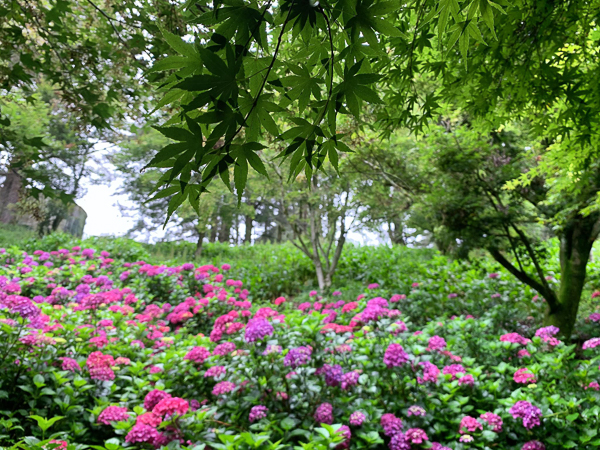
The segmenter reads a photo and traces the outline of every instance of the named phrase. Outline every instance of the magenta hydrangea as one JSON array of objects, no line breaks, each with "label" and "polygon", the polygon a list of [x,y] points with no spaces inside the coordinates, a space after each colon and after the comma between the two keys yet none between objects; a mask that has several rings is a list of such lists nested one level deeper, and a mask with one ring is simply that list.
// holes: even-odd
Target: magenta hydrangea
[{"label": "magenta hydrangea", "polygon": [[404,433],[398,432],[392,436],[388,446],[389,446],[390,450],[410,450],[411,448],[410,440],[406,437]]},{"label": "magenta hydrangea", "polygon": [[218,344],[213,351],[213,355],[224,356],[236,350],[236,346],[235,343],[231,342],[223,342],[225,343]]},{"label": "magenta hydrangea", "polygon": [[314,414],[314,418],[317,423],[322,423],[331,425],[333,422],[333,406],[329,403],[321,403],[317,408]]},{"label": "magenta hydrangea", "polygon": [[156,389],[151,391],[145,396],[144,401],[144,406],[146,410],[151,411],[159,402],[165,398],[169,398],[172,396],[167,392],[160,390]]},{"label": "magenta hydrangea", "polygon": [[515,373],[513,377],[513,379],[516,383],[525,384],[535,383],[536,381],[535,375],[532,373],[526,368],[519,368]]},{"label": "magenta hydrangea", "polygon": [[600,338],[596,337],[597,338],[593,338],[584,342],[582,347],[584,350],[589,349],[591,349],[600,346]]},{"label": "magenta hydrangea", "polygon": [[228,381],[223,381],[219,383],[218,383],[213,387],[212,394],[216,396],[222,395],[230,392],[234,390],[235,386],[236,385],[232,382]]},{"label": "magenta hydrangea", "polygon": [[189,405],[188,401],[178,397],[167,397],[160,400],[152,410],[153,413],[158,415],[162,417],[176,415],[174,414],[183,415],[189,410]]},{"label": "magenta hydrangea", "polygon": [[409,357],[401,345],[396,343],[391,343],[388,347],[385,352],[384,356],[383,361],[388,368],[397,367],[409,361]]},{"label": "magenta hydrangea", "polygon": [[428,382],[433,382],[433,383],[437,382],[440,372],[439,368],[431,362],[427,361],[423,361],[418,364],[423,367],[423,377],[417,377],[418,384],[424,384]]},{"label": "magenta hydrangea", "polygon": [[352,371],[346,373],[342,375],[341,382],[341,387],[343,390],[347,390],[357,385],[360,377],[360,373],[357,371]]},{"label": "magenta hydrangea", "polygon": [[65,370],[73,372],[77,372],[81,371],[81,367],[75,359],[67,357],[63,357],[61,366],[62,370]]}]

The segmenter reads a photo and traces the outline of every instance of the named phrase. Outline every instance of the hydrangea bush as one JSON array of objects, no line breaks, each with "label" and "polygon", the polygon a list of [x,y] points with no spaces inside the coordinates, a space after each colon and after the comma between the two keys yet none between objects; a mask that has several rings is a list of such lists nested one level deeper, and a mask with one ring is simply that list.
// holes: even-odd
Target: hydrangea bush
[{"label": "hydrangea bush", "polygon": [[[17,448],[91,448],[272,449],[462,449],[548,450],[566,448],[591,449],[599,447],[600,379],[600,317],[589,316],[581,342],[563,343],[556,327],[535,327],[543,301],[527,302],[515,295],[514,286],[495,273],[471,280],[472,290],[439,297],[439,288],[425,279],[413,280],[409,291],[394,293],[370,279],[359,296],[337,291],[325,298],[314,291],[296,301],[282,297],[271,300],[252,297],[243,280],[232,278],[230,265],[157,265],[133,258],[131,252],[77,247],[24,252],[15,248],[0,251],[0,443]],[[482,305],[476,311],[454,314],[455,310],[476,301]],[[418,314],[422,304],[428,314]],[[437,315],[433,314],[437,294]]]}]

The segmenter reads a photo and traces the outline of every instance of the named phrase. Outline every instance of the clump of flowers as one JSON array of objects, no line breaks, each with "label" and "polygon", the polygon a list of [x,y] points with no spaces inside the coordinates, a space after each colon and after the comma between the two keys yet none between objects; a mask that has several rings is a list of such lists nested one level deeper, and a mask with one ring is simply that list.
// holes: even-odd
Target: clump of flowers
[{"label": "clump of flowers", "polygon": [[490,412],[487,412],[480,415],[480,418],[484,420],[491,427],[494,432],[498,433],[502,431],[503,422],[502,418],[498,415]]},{"label": "clump of flowers", "polygon": [[264,318],[256,318],[250,320],[246,326],[245,337],[246,342],[253,342],[264,339],[267,336],[273,335],[274,329],[270,322]]},{"label": "clump of flowers", "polygon": [[447,344],[446,343],[445,339],[439,336],[435,335],[429,339],[428,344],[427,350],[430,351],[440,351],[445,349]]},{"label": "clump of flowers", "polygon": [[505,342],[518,343],[516,344],[526,345],[531,342],[531,340],[524,337],[517,333],[507,333],[509,334],[505,334],[500,337],[500,341]]},{"label": "clump of flowers", "polygon": [[172,396],[167,392],[160,390],[156,389],[151,391],[145,396],[144,401],[144,406],[147,411],[152,411],[155,406],[162,400],[166,398],[170,398]]},{"label": "clump of flowers", "polygon": [[63,357],[61,366],[62,370],[65,370],[73,372],[77,372],[81,371],[81,367],[75,359],[67,357]]},{"label": "clump of flowers", "polygon": [[126,421],[130,418],[127,412],[127,408],[123,407],[113,406],[108,406],[102,411],[98,417],[97,422],[106,425],[110,425],[111,422],[117,422]]},{"label": "clump of flowers", "polygon": [[209,350],[204,347],[196,346],[185,355],[184,358],[185,359],[198,364],[203,364],[211,355]]},{"label": "clump of flowers", "polygon": [[333,406],[329,403],[321,403],[317,408],[314,414],[314,418],[317,423],[322,423],[331,425],[333,422]]},{"label": "clump of flowers", "polygon": [[412,405],[414,406],[409,407],[407,412],[407,416],[424,416],[427,414],[426,413],[425,409],[420,406],[416,405]]},{"label": "clump of flowers", "polygon": [[126,436],[125,441],[131,444],[140,443],[145,443],[154,444],[157,440],[161,434],[154,427],[142,423],[138,423],[132,427],[132,428]]},{"label": "clump of flowers", "polygon": [[256,421],[267,417],[268,408],[265,406],[261,405],[257,405],[252,407],[249,414],[249,421],[252,423]]},{"label": "clump of flowers", "polygon": [[361,426],[364,422],[366,418],[365,414],[360,411],[355,411],[350,415],[349,422],[352,426],[357,426],[357,427]]},{"label": "clump of flowers", "polygon": [[593,338],[589,340],[588,340],[585,342],[584,342],[582,347],[584,350],[594,348],[600,346],[600,338]]},{"label": "clump of flowers", "polygon": [[526,443],[521,447],[521,450],[545,450],[545,445],[538,441],[530,441]]},{"label": "clump of flowers", "polygon": [[284,359],[284,365],[295,369],[301,366],[306,364],[310,361],[312,352],[311,348],[307,346],[302,346],[290,349],[286,355]]},{"label": "clump of flowers", "polygon": [[393,343],[388,346],[384,355],[383,361],[388,368],[397,367],[409,361],[409,357],[400,344]]},{"label": "clump of flowers", "polygon": [[536,381],[535,375],[533,373],[529,372],[527,368],[519,368],[515,373],[513,377],[514,381],[518,383],[523,384],[535,383]]},{"label": "clump of flowers", "polygon": [[235,388],[235,384],[233,382],[227,381],[223,381],[221,382],[216,384],[212,390],[212,394],[216,396],[222,395],[231,392]]},{"label": "clump of flowers", "polygon": [[390,437],[395,435],[401,432],[403,427],[403,424],[400,418],[397,418],[393,413],[387,413],[382,415],[380,422],[386,436]]},{"label": "clump of flowers", "polygon": [[474,418],[470,416],[464,416],[461,420],[459,428],[459,434],[463,434],[467,431],[471,433],[479,430],[483,430],[482,424]]},{"label": "clump of flowers", "polygon": [[110,381],[115,379],[115,375],[111,367],[115,365],[113,357],[109,355],[106,355],[99,351],[97,351],[90,354],[86,362],[88,370],[92,379],[103,381]]},{"label": "clump of flowers", "polygon": [[176,414],[183,415],[188,411],[189,407],[189,403],[185,400],[181,398],[177,397],[169,397],[161,400],[151,411],[159,416],[163,417],[168,416],[172,416]]},{"label": "clump of flowers", "polygon": [[424,430],[423,430],[419,428],[412,428],[408,430],[407,430],[405,434],[406,437],[411,443],[416,444],[420,444],[427,440],[428,440],[428,438]]},{"label": "clump of flowers", "polygon": [[509,411],[514,419],[521,418],[523,422],[523,426],[528,429],[531,429],[536,426],[540,426],[541,410],[527,401],[518,401],[511,407]]}]

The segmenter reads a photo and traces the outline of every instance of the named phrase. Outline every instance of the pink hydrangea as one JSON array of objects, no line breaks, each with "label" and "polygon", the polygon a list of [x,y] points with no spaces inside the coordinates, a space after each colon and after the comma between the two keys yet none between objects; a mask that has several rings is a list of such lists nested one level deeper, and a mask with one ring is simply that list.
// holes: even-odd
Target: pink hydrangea
[{"label": "pink hydrangea", "polygon": [[525,349],[520,349],[517,354],[518,358],[522,359],[522,358],[526,357],[530,357],[532,355]]},{"label": "pink hydrangea", "polygon": [[407,412],[407,416],[424,416],[427,414],[426,413],[425,409],[420,406],[416,405],[413,405],[408,408]]},{"label": "pink hydrangea", "polygon": [[337,430],[337,434],[340,434],[344,439],[336,448],[336,450],[348,449],[350,446],[350,440],[352,435],[349,427],[345,425],[343,425]]},{"label": "pink hydrangea", "polygon": [[145,443],[154,444],[161,434],[153,427],[142,423],[137,423],[139,424],[134,425],[125,438],[126,442],[133,444],[136,443]]},{"label": "pink hydrangea", "polygon": [[198,364],[203,364],[207,358],[211,357],[210,351],[204,347],[196,346],[185,355],[184,359],[189,360]]},{"label": "pink hydrangea", "polygon": [[406,431],[405,435],[408,440],[413,444],[420,444],[428,440],[428,438],[424,430],[423,430],[419,428],[411,428]]},{"label": "pink hydrangea", "polygon": [[235,343],[231,342],[224,342],[224,343],[217,345],[213,351],[213,355],[224,356],[236,350],[236,346]]},{"label": "pink hydrangea", "polygon": [[513,377],[514,381],[517,383],[526,384],[535,383],[536,381],[535,375],[533,373],[529,372],[527,368],[519,368],[515,373]]},{"label": "pink hydrangea", "polygon": [[170,398],[172,396],[167,392],[160,390],[156,389],[151,391],[145,396],[144,401],[144,406],[147,411],[152,411],[155,406],[162,400],[166,398]]},{"label": "pink hydrangea", "polygon": [[582,347],[584,350],[594,348],[600,346],[600,338],[596,337],[586,341],[586,342],[583,343],[583,347]]},{"label": "pink hydrangea", "polygon": [[63,357],[61,366],[62,370],[68,370],[66,371],[76,372],[81,371],[81,367],[75,359],[67,357]]},{"label": "pink hydrangea", "polygon": [[588,386],[585,387],[585,390],[590,389],[597,390],[595,391],[600,391],[600,385],[599,383],[594,381],[595,382],[590,382]]},{"label": "pink hydrangea", "polygon": [[137,416],[136,420],[136,424],[139,424],[137,423],[148,425],[153,427],[156,428],[162,423],[162,417],[152,412],[147,412]]},{"label": "pink hydrangea", "polygon": [[86,362],[87,367],[92,379],[103,381],[107,381],[114,380],[115,376],[112,367],[115,363],[113,357],[109,355],[106,355],[99,351],[97,351],[90,354]]},{"label": "pink hydrangea", "polygon": [[470,416],[464,416],[461,420],[459,427],[459,434],[463,434],[467,431],[471,433],[479,430],[483,430],[483,426],[477,419]]},{"label": "pink hydrangea", "polygon": [[226,373],[226,369],[225,366],[214,366],[212,367],[211,367],[205,372],[204,377],[213,377],[217,378]]},{"label": "pink hydrangea", "polygon": [[176,414],[183,415],[189,410],[189,405],[188,401],[178,397],[170,397],[166,398],[163,398],[152,410],[153,413],[158,415],[162,417],[168,416],[172,416]]},{"label": "pink hydrangea", "polygon": [[475,381],[473,376],[470,374],[468,374],[463,376],[458,379],[459,385],[472,386],[474,386]]},{"label": "pink hydrangea", "polygon": [[526,345],[531,342],[531,340],[524,337],[517,333],[507,333],[509,334],[505,334],[500,337],[500,341],[505,342],[518,343],[516,344]]},{"label": "pink hydrangea", "polygon": [[490,412],[487,412],[480,415],[480,418],[487,422],[487,424],[491,427],[494,432],[498,433],[502,431],[503,422],[502,418],[498,415]]},{"label": "pink hydrangea", "polygon": [[106,425],[110,425],[111,422],[117,422],[126,421],[130,418],[127,412],[127,408],[123,407],[113,406],[108,406],[102,411],[98,417],[97,422]]},{"label": "pink hydrangea", "polygon": [[457,373],[461,373],[465,374],[466,372],[465,368],[462,365],[458,364],[451,364],[453,365],[445,366],[443,369],[443,374],[448,375],[448,374],[452,376],[451,380],[455,380],[457,377]]},{"label": "pink hydrangea", "polygon": [[235,384],[229,381],[223,381],[221,382],[216,384],[213,389],[212,392],[215,396],[226,394],[234,390],[235,386]]}]

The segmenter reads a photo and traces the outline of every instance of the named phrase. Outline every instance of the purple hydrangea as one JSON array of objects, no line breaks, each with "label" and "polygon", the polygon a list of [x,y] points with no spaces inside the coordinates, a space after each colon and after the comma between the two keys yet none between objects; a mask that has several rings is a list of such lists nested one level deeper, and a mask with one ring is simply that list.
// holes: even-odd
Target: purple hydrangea
[{"label": "purple hydrangea", "polygon": [[400,366],[405,363],[408,362],[409,358],[408,354],[406,353],[401,345],[396,343],[391,343],[388,347],[385,352],[383,361],[389,369],[390,368]]},{"label": "purple hydrangea", "polygon": [[335,448],[338,449],[348,449],[350,445],[350,440],[352,435],[349,427],[345,425],[343,425],[337,430],[337,434],[340,434],[345,439]]},{"label": "purple hydrangea", "polygon": [[343,368],[339,365],[335,365],[331,366],[326,364],[325,369],[325,381],[327,385],[333,387],[337,386],[341,383],[343,376]]},{"label": "purple hydrangea", "polygon": [[386,436],[390,437],[400,433],[403,427],[402,421],[393,414],[391,413],[387,413],[382,415],[380,422]]},{"label": "purple hydrangea", "polygon": [[329,403],[323,403],[318,406],[316,411],[314,415],[314,419],[319,423],[322,423],[331,425],[333,422],[333,406]]},{"label": "purple hydrangea", "polygon": [[427,415],[425,409],[420,406],[416,405],[412,405],[414,406],[409,407],[407,412],[407,416],[413,416],[411,415],[418,416],[423,416]]},{"label": "purple hydrangea", "polygon": [[536,331],[535,336],[543,337],[544,336],[551,337],[549,336],[554,336],[559,333],[560,329],[558,327],[554,326],[551,326],[553,325],[541,328]]},{"label": "purple hydrangea", "polygon": [[252,407],[249,414],[249,420],[251,423],[264,418],[267,416],[268,408],[265,406],[261,405],[257,405]]},{"label": "purple hydrangea", "polygon": [[290,349],[286,355],[284,359],[284,365],[292,368],[293,369],[297,368],[309,362],[311,358],[312,350],[309,346],[301,346],[299,347]]},{"label": "purple hydrangea", "polygon": [[509,411],[515,419],[519,418],[523,419],[523,426],[528,429],[530,429],[536,426],[540,425],[541,410],[527,401],[519,401],[511,407]]},{"label": "purple hydrangea", "polygon": [[411,450],[410,441],[401,431],[393,435],[389,443],[390,450]]},{"label": "purple hydrangea", "polygon": [[254,342],[258,340],[261,340],[267,336],[273,335],[274,329],[270,322],[266,319],[262,318],[256,318],[250,320],[246,326],[245,337],[246,342]]}]

